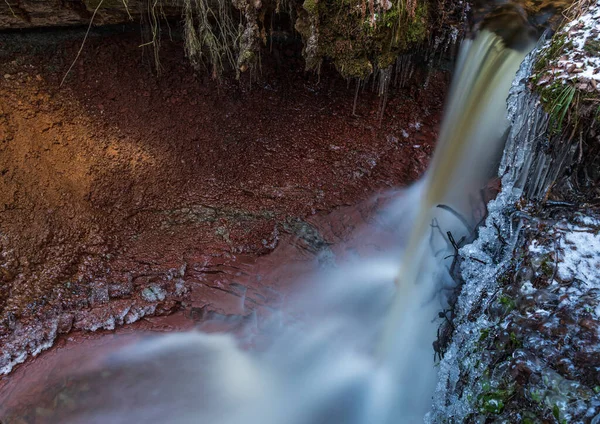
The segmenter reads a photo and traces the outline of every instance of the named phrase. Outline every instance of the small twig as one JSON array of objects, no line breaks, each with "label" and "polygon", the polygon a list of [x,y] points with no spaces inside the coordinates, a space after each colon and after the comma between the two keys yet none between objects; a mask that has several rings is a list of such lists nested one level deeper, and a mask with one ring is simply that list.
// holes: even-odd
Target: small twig
[{"label": "small twig", "polygon": [[437,207],[441,209],[445,210],[453,214],[464,226],[469,232],[471,234],[473,230],[469,224],[463,216],[458,212],[449,206],[442,204],[437,205]]},{"label": "small twig", "polygon": [[434,229],[438,231],[441,236],[443,237],[444,235],[439,225],[437,218],[433,218],[431,223],[430,226],[432,229],[432,231],[430,235],[430,240],[434,239],[433,238],[433,231]]},{"label": "small twig", "polygon": [[130,21],[134,20],[133,19],[132,15],[130,13],[128,5],[128,0],[122,0],[122,2],[126,11],[127,14]]},{"label": "small twig", "polygon": [[104,0],[100,0],[100,1],[94,11],[82,43],[78,52],[74,60],[69,68],[65,74],[59,86],[59,89],[63,85],[67,77],[77,61],[84,47],[85,43],[87,39],[93,23],[95,17]]},{"label": "small twig", "polygon": [[555,259],[555,265],[552,277],[550,281],[551,285],[554,281],[558,272],[559,264],[558,247],[558,243],[561,237],[559,235],[558,239],[554,239]]},{"label": "small twig", "polygon": [[551,207],[560,207],[573,208],[577,206],[573,203],[564,201],[561,201],[547,200],[544,205],[544,206]]},{"label": "small twig", "polygon": [[580,132],[579,137],[579,152],[578,163],[580,163],[582,162],[583,154],[583,139],[582,141],[583,133],[583,128]]},{"label": "small twig", "polygon": [[469,256],[469,260],[470,259],[485,265],[488,265],[487,262],[484,261],[479,259],[472,256]]},{"label": "small twig", "polygon": [[457,253],[459,249],[458,242],[457,244],[451,232],[449,231],[447,231],[447,237],[455,251],[455,253]]},{"label": "small twig", "polygon": [[524,219],[530,221],[535,221],[535,218],[528,214],[522,211],[518,210],[514,212],[510,215],[511,222],[515,220],[515,218]]},{"label": "small twig", "polygon": [[497,297],[498,293],[501,289],[501,287],[497,287],[493,294],[489,297],[485,305],[484,311],[486,315],[489,314],[489,308]]},{"label": "small twig", "polygon": [[464,243],[465,237],[463,236],[457,243],[454,238],[451,232],[447,231],[447,236],[450,243],[454,250],[454,254],[447,257],[446,259],[453,256],[454,257],[451,265],[448,271],[451,277],[454,278],[454,274],[457,263],[458,265],[459,256],[459,252],[460,246]]},{"label": "small twig", "polygon": [[434,217],[430,226],[432,229],[430,236],[429,242],[431,250],[434,251],[434,256],[436,257],[441,253],[447,249],[442,249],[436,252],[433,250],[435,249],[434,242],[434,230],[437,230],[444,241],[446,241],[446,244],[451,247],[450,243],[447,241],[445,236],[439,224],[438,220]]},{"label": "small twig", "polygon": [[502,245],[506,246],[508,244],[507,242],[501,234],[501,231],[497,223],[495,222],[493,222],[493,226],[496,230],[498,238]]},{"label": "small twig", "polygon": [[7,1],[9,0],[5,0],[6,5],[8,6],[9,10],[13,16],[13,17],[18,18],[14,11],[13,10],[9,2]]}]

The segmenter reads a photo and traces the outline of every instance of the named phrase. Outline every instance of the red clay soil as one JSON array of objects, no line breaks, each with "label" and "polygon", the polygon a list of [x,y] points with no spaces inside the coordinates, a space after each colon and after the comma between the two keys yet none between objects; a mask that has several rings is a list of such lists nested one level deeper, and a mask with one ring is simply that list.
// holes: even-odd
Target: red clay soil
[{"label": "red clay soil", "polygon": [[[117,327],[151,315],[163,315],[183,310],[181,314],[199,321],[212,313],[225,313],[245,292],[245,307],[252,309],[278,302],[281,287],[270,287],[257,277],[256,258],[270,253],[281,240],[301,240],[309,257],[350,229],[319,232],[315,223],[325,214],[341,206],[357,204],[378,192],[415,181],[425,168],[435,140],[449,76],[435,71],[424,88],[425,70],[417,70],[407,89],[393,89],[381,123],[378,117],[380,99],[369,90],[360,94],[356,117],[351,116],[355,89],[327,69],[320,78],[304,72],[301,59],[290,49],[263,58],[263,72],[255,82],[228,80],[218,83],[188,67],[179,42],[162,42],[162,75],[157,79],[149,65],[149,52],[139,48],[139,32],[129,30],[119,34],[92,34],[62,89],[58,83],[79,49],[82,33],[0,34],[0,217],[0,370],[9,371],[10,365],[52,344],[59,334]],[[261,262],[262,270],[276,265],[285,252]]]},{"label": "red clay soil", "polygon": [[[333,259],[341,262],[346,256],[371,255],[385,248],[388,242],[397,245],[397,232],[383,231],[376,213],[387,203],[390,196],[399,196],[395,191],[388,196],[379,196],[352,206],[340,207],[330,214],[311,217],[308,222],[290,221],[288,229],[295,227],[297,235],[283,234],[277,247],[267,255],[229,255],[216,259],[210,270],[196,279],[188,278],[190,288],[185,300],[186,307],[168,315],[148,317],[129,325],[118,327],[114,330],[76,331],[60,337],[52,347],[37,358],[28,360],[0,382],[0,417],[7,423],[34,422],[38,424],[68,421],[63,414],[70,414],[75,403],[84,409],[90,405],[79,398],[88,382],[96,381],[97,374],[104,376],[111,367],[111,358],[124,346],[134,344],[157,333],[196,329],[205,332],[228,332],[236,335],[238,343],[241,347],[260,350],[263,343],[269,344],[272,312],[289,314],[295,299],[295,292],[306,293],[306,281],[312,286],[311,274]],[[364,243],[364,232],[368,232],[369,244]],[[275,315],[277,323],[281,315]]]}]

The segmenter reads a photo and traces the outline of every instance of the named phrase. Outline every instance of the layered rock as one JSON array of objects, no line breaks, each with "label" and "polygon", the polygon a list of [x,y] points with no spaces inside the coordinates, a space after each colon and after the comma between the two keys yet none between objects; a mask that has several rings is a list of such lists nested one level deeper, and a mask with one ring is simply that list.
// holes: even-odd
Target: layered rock
[{"label": "layered rock", "polygon": [[[142,16],[152,12],[146,0],[73,0],[59,1],[37,0],[7,0],[0,3],[0,29],[18,29],[48,27],[59,27],[83,25],[88,25],[96,10],[93,23],[97,25],[107,25],[139,20]],[[154,12],[170,16],[179,14],[177,8],[166,4]]]}]

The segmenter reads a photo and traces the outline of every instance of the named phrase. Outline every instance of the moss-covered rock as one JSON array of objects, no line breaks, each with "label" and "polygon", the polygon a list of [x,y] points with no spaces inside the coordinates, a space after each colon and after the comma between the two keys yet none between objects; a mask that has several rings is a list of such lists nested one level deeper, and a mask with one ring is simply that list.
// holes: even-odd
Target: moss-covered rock
[{"label": "moss-covered rock", "polygon": [[[192,63],[210,72],[215,78],[219,78],[225,69],[234,70],[237,75],[256,66],[269,35],[274,29],[273,22],[283,15],[286,22],[290,21],[303,40],[303,53],[307,69],[318,72],[324,60],[331,61],[344,78],[365,79],[376,71],[389,68],[401,53],[423,46],[433,32],[453,33],[452,40],[456,42],[456,21],[464,21],[465,3],[454,0],[435,1],[423,0],[396,1],[392,0],[156,0],[72,0],[67,8],[62,2],[42,2],[35,0],[12,0],[0,3],[0,29],[26,27],[82,25],[88,24],[92,18],[95,25],[133,20],[145,22],[149,27],[150,39],[144,40],[144,46],[154,46],[157,70],[160,70],[158,51],[165,19],[178,19],[183,16],[184,42],[187,55]],[[456,7],[463,10],[456,19]],[[438,48],[440,40],[431,46]]]},{"label": "moss-covered rock", "polygon": [[600,15],[600,2],[588,4],[585,12],[564,24],[540,53],[532,79],[535,89],[540,93],[543,106],[551,117],[551,131],[555,133],[561,133],[566,126],[571,131],[576,131],[587,125],[593,125],[600,121],[600,108],[598,104],[600,100],[600,30],[598,26],[598,15]]},{"label": "moss-covered rock", "polygon": [[401,52],[411,47],[415,47],[424,42],[431,27],[432,22],[427,2],[405,4],[401,2],[393,3],[388,0],[379,1],[369,0],[305,0],[295,28],[302,34],[305,45],[304,53],[308,69],[317,69],[323,59],[330,59],[344,78],[366,78],[376,69],[384,69],[392,65]]}]

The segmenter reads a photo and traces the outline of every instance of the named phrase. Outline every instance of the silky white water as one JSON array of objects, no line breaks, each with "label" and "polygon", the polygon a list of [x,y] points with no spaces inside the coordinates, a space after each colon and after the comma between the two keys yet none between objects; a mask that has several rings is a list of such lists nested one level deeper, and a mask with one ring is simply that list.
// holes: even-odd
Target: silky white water
[{"label": "silky white water", "polygon": [[494,169],[507,127],[506,98],[516,71],[526,52],[506,48],[501,38],[484,29],[474,40],[465,42],[462,47],[439,141],[431,166],[424,178],[411,188],[397,193],[377,223],[360,230],[356,236],[366,243],[378,244],[384,238],[397,240],[373,257],[360,257],[336,267],[301,277],[306,290],[261,326],[268,339],[259,349],[242,350],[233,336],[192,332],[164,335],[141,342],[115,353],[109,366],[99,374],[75,376],[87,386],[61,413],[61,422],[84,423],[132,423],[306,424],[337,423],[376,424],[420,422],[429,410],[437,379],[433,347],[440,321],[439,312],[446,307],[447,294],[454,284],[447,271],[455,252],[447,233],[456,241],[471,237],[480,216],[474,212],[474,206],[481,207],[480,189]]}]

